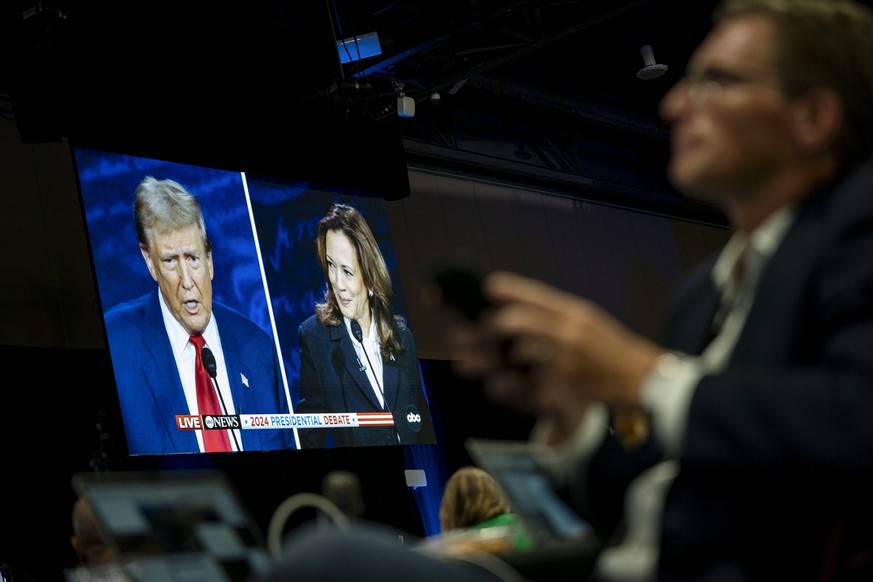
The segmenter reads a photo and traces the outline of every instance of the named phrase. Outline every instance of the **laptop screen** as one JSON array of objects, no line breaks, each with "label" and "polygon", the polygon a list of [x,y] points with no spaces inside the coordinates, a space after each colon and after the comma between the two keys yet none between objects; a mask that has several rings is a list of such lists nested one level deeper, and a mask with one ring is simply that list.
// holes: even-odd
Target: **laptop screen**
[{"label": "laptop screen", "polygon": [[92,507],[105,541],[120,559],[127,578],[135,582],[179,582],[183,581],[226,582],[243,582],[252,574],[262,572],[270,565],[271,559],[254,522],[225,475],[215,471],[176,471],[168,473],[129,472],[103,473],[79,473],[73,476],[73,486],[78,495],[86,498]]}]

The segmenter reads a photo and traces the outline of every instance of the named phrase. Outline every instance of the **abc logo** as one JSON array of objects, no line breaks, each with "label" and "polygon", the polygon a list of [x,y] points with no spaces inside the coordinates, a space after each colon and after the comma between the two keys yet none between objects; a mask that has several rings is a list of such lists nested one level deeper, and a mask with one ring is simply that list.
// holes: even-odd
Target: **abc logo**
[{"label": "abc logo", "polygon": [[215,428],[216,424],[216,423],[215,419],[210,416],[206,416],[204,419],[204,423],[206,427],[206,428],[210,429]]},{"label": "abc logo", "polygon": [[409,427],[412,431],[417,432],[421,431],[422,425],[422,419],[420,411],[414,406],[411,405],[407,407],[406,421]]}]

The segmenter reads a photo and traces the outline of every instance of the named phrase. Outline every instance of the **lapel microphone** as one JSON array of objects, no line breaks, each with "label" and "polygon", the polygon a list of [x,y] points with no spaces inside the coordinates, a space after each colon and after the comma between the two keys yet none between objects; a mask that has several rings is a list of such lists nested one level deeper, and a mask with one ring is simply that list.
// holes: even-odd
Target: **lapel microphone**
[{"label": "lapel microphone", "polygon": [[[370,362],[367,350],[363,343],[363,337],[361,325],[357,320],[351,320],[350,325],[353,334],[355,338],[361,345],[369,366],[372,368],[372,363]],[[387,410],[387,403],[385,400],[384,390],[379,382],[378,378],[375,377],[375,369],[374,371],[373,377],[382,396],[383,408]],[[358,358],[361,372],[366,371],[366,367],[364,367]]]}]

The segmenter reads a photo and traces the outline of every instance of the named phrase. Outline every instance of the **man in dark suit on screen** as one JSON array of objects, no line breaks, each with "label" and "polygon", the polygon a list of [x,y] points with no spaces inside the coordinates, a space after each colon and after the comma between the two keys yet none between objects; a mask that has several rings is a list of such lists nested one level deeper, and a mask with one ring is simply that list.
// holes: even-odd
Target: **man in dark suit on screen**
[{"label": "man in dark suit on screen", "polygon": [[[159,180],[148,176],[136,188],[134,215],[141,254],[157,287],[145,295],[113,307],[106,313],[105,320],[129,452],[135,454],[212,452],[204,442],[204,430],[181,430],[176,415],[200,415],[195,378],[198,355],[197,340],[205,344],[203,359],[217,394],[222,415],[289,413],[284,395],[277,352],[271,337],[256,324],[232,308],[212,302],[213,254],[198,199],[173,180]],[[226,451],[280,449],[294,446],[290,431],[275,429],[244,430],[234,425],[227,429]],[[212,354],[211,368],[206,353]]]}]

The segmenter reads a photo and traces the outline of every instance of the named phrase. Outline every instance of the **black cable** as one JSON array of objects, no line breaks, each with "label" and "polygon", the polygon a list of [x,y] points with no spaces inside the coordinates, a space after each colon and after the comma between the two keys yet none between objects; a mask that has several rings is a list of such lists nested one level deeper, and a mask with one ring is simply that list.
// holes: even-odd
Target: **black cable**
[{"label": "black cable", "polygon": [[368,353],[365,346],[364,347],[362,330],[360,324],[357,320],[351,320],[350,325],[352,333],[356,340],[360,343],[369,366],[373,371],[373,376],[382,397],[383,410],[388,410],[387,402],[384,391],[376,375],[375,370],[370,362]]}]

